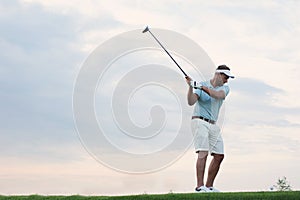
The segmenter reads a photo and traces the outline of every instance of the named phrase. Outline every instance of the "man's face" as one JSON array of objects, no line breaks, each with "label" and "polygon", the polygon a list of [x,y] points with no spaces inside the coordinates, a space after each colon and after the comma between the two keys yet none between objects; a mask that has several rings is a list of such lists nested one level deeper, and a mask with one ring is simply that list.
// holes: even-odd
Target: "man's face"
[{"label": "man's face", "polygon": [[227,74],[221,73],[219,75],[219,82],[220,86],[221,86],[228,82],[229,76],[225,75]]}]

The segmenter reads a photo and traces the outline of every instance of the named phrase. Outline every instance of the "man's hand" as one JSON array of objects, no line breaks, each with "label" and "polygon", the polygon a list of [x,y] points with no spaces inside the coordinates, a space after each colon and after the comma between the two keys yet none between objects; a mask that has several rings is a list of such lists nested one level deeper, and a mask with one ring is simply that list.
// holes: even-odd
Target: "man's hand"
[{"label": "man's hand", "polygon": [[188,92],[187,96],[188,104],[189,105],[191,106],[195,104],[198,99],[199,98],[197,94],[193,93],[193,88],[190,84],[192,80],[193,81],[188,75],[187,77],[184,78],[186,78],[186,82],[189,86]]},{"label": "man's hand", "polygon": [[192,79],[188,76],[184,77],[186,78],[186,82],[190,87],[190,81],[192,81]]},{"label": "man's hand", "polygon": [[188,76],[187,75],[186,80],[187,84],[191,87],[197,89],[202,89],[202,84],[199,82],[193,80]]},{"label": "man's hand", "polygon": [[202,89],[202,84],[200,82],[194,81],[190,81],[190,86],[194,88],[195,89]]}]

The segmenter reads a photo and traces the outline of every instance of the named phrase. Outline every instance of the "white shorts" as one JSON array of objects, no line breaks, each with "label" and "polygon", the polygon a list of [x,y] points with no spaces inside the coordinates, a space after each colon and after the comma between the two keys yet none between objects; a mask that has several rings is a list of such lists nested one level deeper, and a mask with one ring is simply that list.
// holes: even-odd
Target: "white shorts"
[{"label": "white shorts", "polygon": [[211,153],[212,154],[224,154],[224,146],[222,137],[220,132],[220,128],[215,124],[211,124],[201,119],[192,119],[191,125],[192,127],[192,131],[194,138],[194,142],[195,150],[198,154],[199,151],[206,151]]}]

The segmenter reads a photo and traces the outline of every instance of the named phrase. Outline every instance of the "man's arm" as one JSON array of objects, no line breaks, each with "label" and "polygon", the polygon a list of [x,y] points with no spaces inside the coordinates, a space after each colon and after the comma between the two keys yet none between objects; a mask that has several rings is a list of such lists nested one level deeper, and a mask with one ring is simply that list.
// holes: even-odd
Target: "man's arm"
[{"label": "man's arm", "polygon": [[226,95],[224,91],[222,90],[217,91],[212,89],[207,88],[209,87],[203,86],[202,85],[202,90],[204,91],[210,96],[216,99],[225,99]]},{"label": "man's arm", "polygon": [[188,103],[188,105],[192,106],[193,105],[196,103],[199,97],[197,94],[193,93],[193,88],[194,87],[190,86],[190,81],[193,80],[189,77],[186,77],[186,81],[189,86],[187,97]]}]

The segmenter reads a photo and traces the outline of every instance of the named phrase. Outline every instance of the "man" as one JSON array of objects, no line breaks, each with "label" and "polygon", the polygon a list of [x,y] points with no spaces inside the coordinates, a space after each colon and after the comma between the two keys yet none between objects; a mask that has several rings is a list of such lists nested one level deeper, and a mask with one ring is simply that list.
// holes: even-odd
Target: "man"
[{"label": "man", "polygon": [[[229,69],[226,65],[219,65],[216,70],[214,76],[211,80],[202,82],[200,84],[193,81],[190,77],[186,77],[186,81],[189,86],[187,97],[189,106],[195,105],[192,118],[192,132],[194,136],[194,142],[195,150],[198,155],[196,166],[197,185],[195,189],[198,192],[219,192],[213,185],[214,181],[220,167],[220,165],[224,157],[224,150],[222,137],[220,133],[220,129],[216,124],[218,117],[220,108],[222,104],[229,92],[229,88],[226,84],[229,78],[234,78]],[[206,184],[204,184],[204,176],[207,157],[209,153],[213,156],[213,158],[209,166]]]}]

